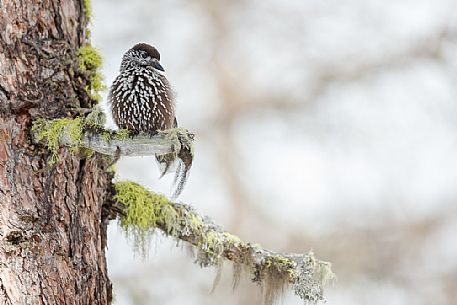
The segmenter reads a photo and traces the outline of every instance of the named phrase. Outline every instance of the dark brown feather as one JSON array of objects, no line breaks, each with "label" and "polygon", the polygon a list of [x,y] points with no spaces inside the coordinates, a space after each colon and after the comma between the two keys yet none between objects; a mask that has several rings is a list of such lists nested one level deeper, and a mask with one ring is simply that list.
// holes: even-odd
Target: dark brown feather
[{"label": "dark brown feather", "polygon": [[137,50],[146,52],[151,58],[154,58],[160,61],[160,54],[156,48],[148,44],[144,43],[139,43],[134,46],[133,46],[132,50]]},{"label": "dark brown feather", "polygon": [[[160,53],[154,47],[144,43],[138,43],[125,53],[122,60],[120,73],[111,86],[108,98],[114,121],[119,128],[131,130],[137,132],[144,132],[152,134],[159,130],[177,128],[177,122],[174,110],[174,97],[168,81],[163,73],[163,69],[159,63]],[[176,184],[177,188],[174,194],[176,198],[181,192],[193,161],[184,154],[185,148],[177,161],[175,154],[156,156],[162,176],[176,168]]]}]

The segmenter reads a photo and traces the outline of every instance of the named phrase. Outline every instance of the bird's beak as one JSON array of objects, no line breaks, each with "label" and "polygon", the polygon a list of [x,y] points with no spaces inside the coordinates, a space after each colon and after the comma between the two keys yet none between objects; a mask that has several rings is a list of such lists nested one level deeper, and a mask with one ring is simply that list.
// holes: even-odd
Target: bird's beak
[{"label": "bird's beak", "polygon": [[165,71],[164,69],[158,61],[154,61],[153,66],[155,69],[159,70],[164,72]]}]

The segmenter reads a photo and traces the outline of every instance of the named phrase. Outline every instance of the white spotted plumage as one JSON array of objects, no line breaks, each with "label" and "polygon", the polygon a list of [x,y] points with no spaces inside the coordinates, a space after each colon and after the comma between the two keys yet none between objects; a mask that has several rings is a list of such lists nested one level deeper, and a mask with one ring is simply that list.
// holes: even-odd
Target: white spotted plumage
[{"label": "white spotted plumage", "polygon": [[124,55],[121,66],[120,73],[113,83],[110,90],[108,100],[111,105],[113,117],[118,127],[132,130],[152,133],[158,130],[167,129],[175,127],[174,107],[171,90],[168,82],[163,73],[153,67],[152,63],[154,59],[145,51],[131,49]]},{"label": "white spotted plumage", "polygon": [[[164,74],[163,69],[159,62],[161,54],[153,47],[144,43],[139,43],[125,53],[122,60],[119,74],[111,86],[108,98],[114,121],[119,128],[126,129],[137,132],[144,132],[152,134],[159,130],[169,129],[177,127],[174,108],[174,98],[168,82]],[[175,199],[182,190],[186,181],[192,162],[192,158],[185,154],[180,155],[180,159],[176,161],[176,155],[172,153],[164,155],[155,155],[159,164],[162,176],[176,168],[176,189],[173,195]]]}]

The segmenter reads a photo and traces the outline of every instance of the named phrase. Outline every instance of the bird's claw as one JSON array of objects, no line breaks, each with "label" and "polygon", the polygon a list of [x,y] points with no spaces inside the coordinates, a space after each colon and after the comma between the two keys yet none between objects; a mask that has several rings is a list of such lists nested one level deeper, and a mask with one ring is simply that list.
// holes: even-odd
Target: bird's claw
[{"label": "bird's claw", "polygon": [[133,139],[134,138],[139,135],[140,132],[136,130],[130,130],[129,133],[129,138]]},{"label": "bird's claw", "polygon": [[148,132],[148,134],[150,139],[157,135],[158,133],[158,131],[156,130],[154,131],[152,131]]}]

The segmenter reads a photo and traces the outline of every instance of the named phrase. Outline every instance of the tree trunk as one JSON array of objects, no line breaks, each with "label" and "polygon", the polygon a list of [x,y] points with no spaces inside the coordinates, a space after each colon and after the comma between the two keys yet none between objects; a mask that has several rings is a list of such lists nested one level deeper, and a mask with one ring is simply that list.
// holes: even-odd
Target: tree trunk
[{"label": "tree trunk", "polygon": [[31,121],[40,118],[75,117],[74,109],[90,108],[93,103],[84,89],[88,81],[87,77],[77,69],[76,51],[85,43],[87,19],[82,0],[0,0],[0,224],[0,304],[111,304],[111,285],[107,276],[105,254],[107,221],[102,215],[102,207],[111,178],[105,171],[102,157],[96,154],[87,158],[70,153],[68,149],[62,147],[58,153],[58,161],[52,165],[48,162],[50,154],[46,149],[32,145],[30,138]]}]

